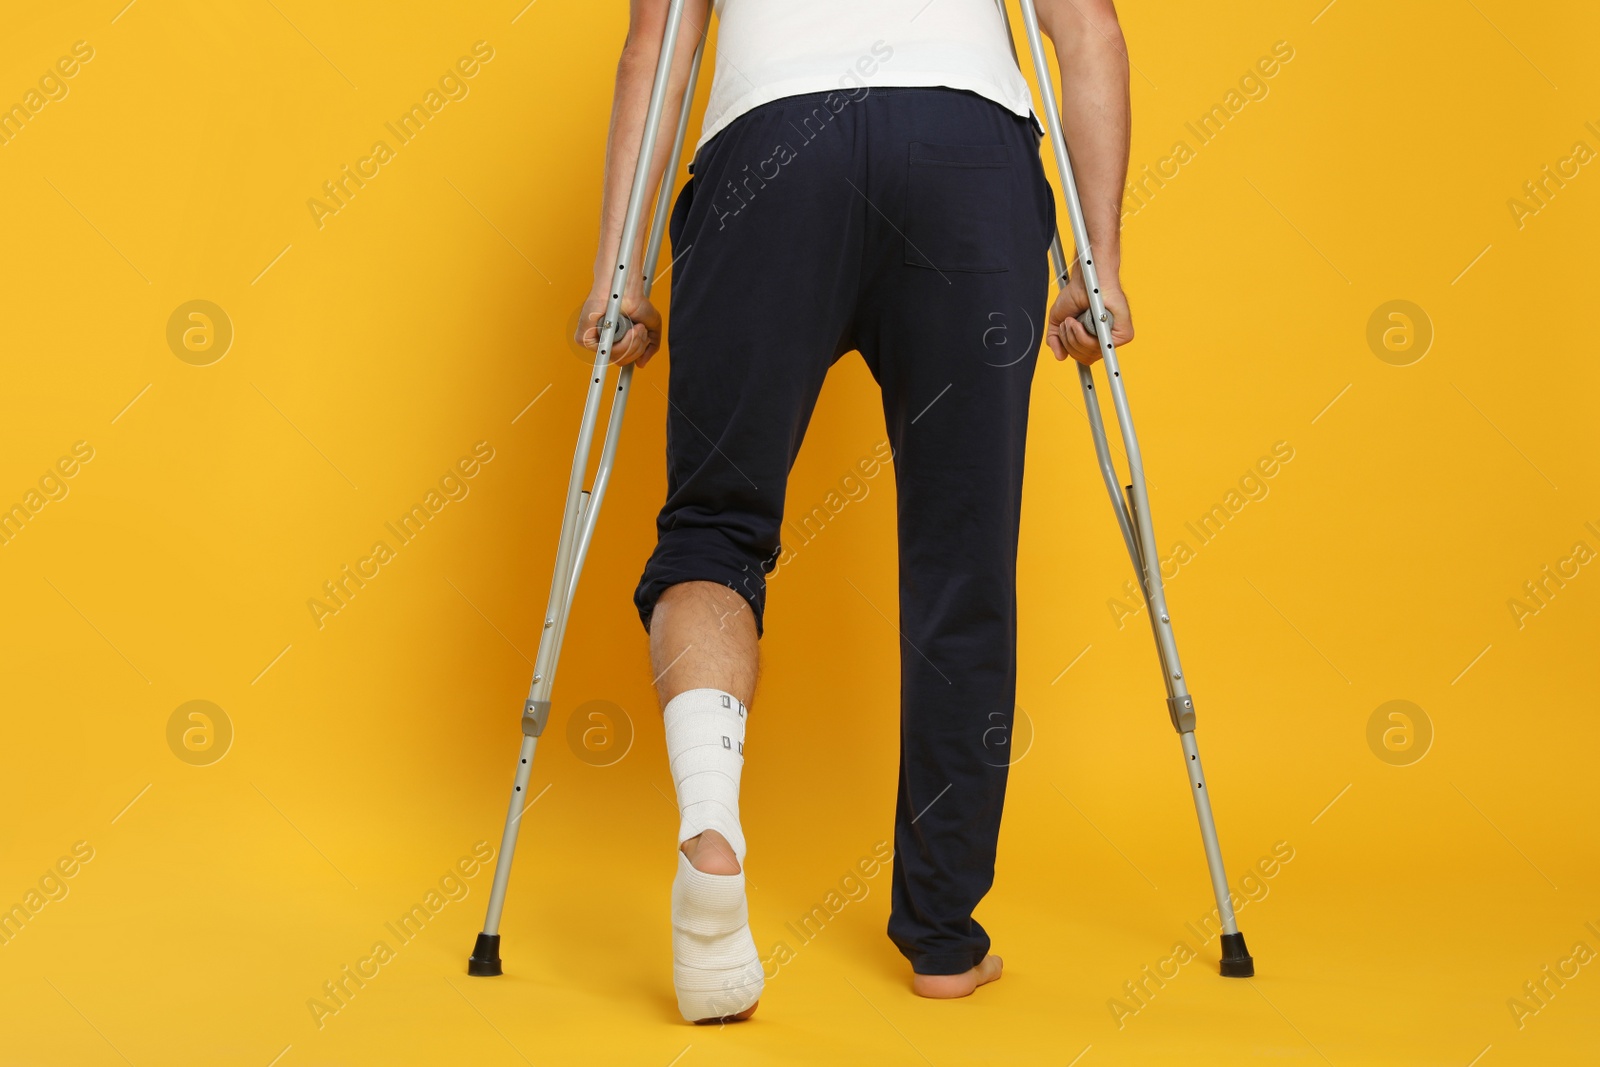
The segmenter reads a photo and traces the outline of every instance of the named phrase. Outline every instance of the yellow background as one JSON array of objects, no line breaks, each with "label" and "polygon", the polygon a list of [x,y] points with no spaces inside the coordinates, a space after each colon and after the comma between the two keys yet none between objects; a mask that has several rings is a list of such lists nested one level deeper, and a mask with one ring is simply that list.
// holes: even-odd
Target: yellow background
[{"label": "yellow background", "polygon": [[[10,8],[0,40],[0,102],[19,101],[81,39],[95,54],[0,153],[7,236],[0,271],[0,504],[19,502],[78,440],[94,455],[0,552],[5,720],[0,904],[19,903],[78,841],[94,854],[0,951],[0,1064],[45,1064],[1050,1063],[1558,1064],[1595,1062],[1600,974],[1592,961],[1519,1027],[1507,1002],[1583,943],[1600,951],[1594,778],[1598,577],[1591,562],[1520,626],[1507,602],[1581,541],[1600,550],[1592,299],[1600,178],[1589,163],[1521,226],[1506,203],[1581,142],[1600,150],[1599,22],[1585,4],[1354,1],[1123,6],[1135,105],[1134,170],[1156,162],[1280,40],[1295,56],[1126,226],[1125,275],[1140,333],[1125,359],[1164,549],[1281,440],[1295,455],[1168,586],[1232,879],[1285,842],[1293,853],[1240,915],[1260,977],[1227,982],[1185,926],[1212,906],[1193,815],[1142,616],[1119,628],[1108,605],[1131,575],[1099,482],[1071,368],[1042,362],[1036,381],[1022,554],[1020,703],[1034,736],[1012,776],[997,887],[979,912],[1008,964],[1003,982],[965,1003],[919,1003],[886,937],[887,873],[780,969],[753,1025],[718,1030],[680,1025],[672,1002],[667,914],[675,817],[641,631],[630,600],[663,491],[664,356],[637,376],[618,470],[578,597],[506,913],[503,979],[464,975],[491,876],[484,870],[320,1030],[308,1005],[481,840],[498,843],[586,374],[564,336],[589,283],[612,75],[627,16],[622,2],[330,5],[294,0],[108,0]],[[744,782],[753,926],[763,954],[892,829],[897,697],[892,473],[883,473],[775,578]],[[884,436],[870,378],[853,357],[832,375],[790,487],[790,508],[808,512]],[[469,87],[319,229],[306,205],[480,39],[495,50]],[[481,440],[495,450],[469,487],[319,630],[306,605]],[[221,306],[235,333],[224,359],[194,367],[167,347],[168,317],[195,298]],[[1420,362],[1390,366],[1366,342],[1373,310],[1400,298],[1423,308],[1435,336]],[[168,748],[168,719],[191,699],[220,706],[235,733],[224,759],[193,767]],[[1420,706],[1434,735],[1424,759],[1396,767],[1368,747],[1368,719],[1396,698]],[[633,747],[609,767],[567,737],[573,709],[593,699],[616,704]],[[1201,953],[1120,1025],[1108,1003],[1182,939]]]}]

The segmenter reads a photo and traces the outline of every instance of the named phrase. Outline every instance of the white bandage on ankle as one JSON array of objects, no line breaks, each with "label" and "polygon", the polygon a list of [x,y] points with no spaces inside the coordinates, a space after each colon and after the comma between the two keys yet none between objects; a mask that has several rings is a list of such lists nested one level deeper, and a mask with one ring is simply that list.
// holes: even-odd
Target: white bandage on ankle
[{"label": "white bandage on ankle", "polygon": [[738,797],[743,755],[747,708],[732,695],[714,688],[688,690],[675,696],[664,708],[665,739],[680,810],[679,844],[711,828],[727,839],[740,865],[744,861],[746,846],[739,819]]},{"label": "white bandage on ankle", "polygon": [[678,871],[672,889],[674,981],[680,1013],[689,1022],[719,1019],[740,1013],[755,1004],[761,995],[764,982],[763,968],[748,925],[744,874],[717,875],[700,872],[678,851]]}]

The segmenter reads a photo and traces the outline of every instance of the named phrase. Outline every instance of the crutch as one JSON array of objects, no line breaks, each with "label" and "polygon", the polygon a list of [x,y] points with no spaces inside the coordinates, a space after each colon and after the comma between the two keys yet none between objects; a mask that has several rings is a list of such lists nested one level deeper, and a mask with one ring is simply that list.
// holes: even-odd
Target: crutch
[{"label": "crutch", "polygon": [[[582,489],[614,342],[634,325],[621,313],[620,302],[634,268],[641,270],[644,293],[650,290],[671,203],[670,191],[681,153],[704,47],[703,36],[695,49],[670,157],[658,189],[646,189],[668,90],[669,78],[685,1],[672,0],[648,107],[638,162],[631,187],[610,294],[598,330],[599,336],[568,485],[552,582],[530,689],[522,713],[523,739],[484,924],[467,964],[470,976],[493,976],[502,974],[499,927],[521,819],[529,805],[526,798],[537,741],[549,719],[553,681],[573,598],[612,471],[634,366],[620,367],[592,489]],[[652,199],[656,205],[643,260],[637,264],[629,262],[642,218]]]},{"label": "crutch", "polygon": [[[1093,370],[1086,364],[1076,364],[1100,468],[1125,542],[1146,599],[1166,689],[1169,715],[1181,741],[1222,929],[1220,973],[1229,977],[1252,977],[1255,968],[1237,924],[1195,738],[1195,710],[1181,666],[1165,598],[1139,446],[1111,335],[1112,319],[1101,296],[1083,212],[1076,186],[1033,0],[1019,0],[1032,61],[1043,97],[1049,132],[1067,207],[1080,271],[1091,306],[1079,319],[1098,338],[1108,376],[1108,382],[1128,462],[1130,483],[1120,492],[1095,391]],[[1068,281],[1068,269],[1059,233],[1052,240],[1051,253],[1058,285],[1064,289]],[[997,0],[1009,39],[1011,30],[1004,0]]]}]

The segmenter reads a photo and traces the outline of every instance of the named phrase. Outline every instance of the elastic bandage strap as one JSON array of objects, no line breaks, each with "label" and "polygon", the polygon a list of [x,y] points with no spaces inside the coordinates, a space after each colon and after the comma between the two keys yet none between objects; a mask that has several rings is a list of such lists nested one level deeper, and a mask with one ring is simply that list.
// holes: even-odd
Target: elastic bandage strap
[{"label": "elastic bandage strap", "polygon": [[741,867],[747,847],[740,824],[738,800],[747,714],[747,708],[733,696],[718,689],[704,688],[685,691],[674,697],[664,708],[665,738],[680,811],[679,844],[713,828],[728,840]]}]

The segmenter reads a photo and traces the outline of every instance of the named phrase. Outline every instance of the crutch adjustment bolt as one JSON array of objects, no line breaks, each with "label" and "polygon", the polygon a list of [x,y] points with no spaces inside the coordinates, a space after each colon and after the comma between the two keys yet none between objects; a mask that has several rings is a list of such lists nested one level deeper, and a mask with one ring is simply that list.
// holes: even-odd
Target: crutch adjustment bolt
[{"label": "crutch adjustment bolt", "polygon": [[1178,697],[1168,697],[1169,715],[1176,731],[1180,733],[1192,733],[1195,728],[1195,717],[1193,701],[1190,695],[1186,694]]},{"label": "crutch adjustment bolt", "polygon": [[613,338],[619,338],[623,336],[633,328],[634,322],[627,316],[619,312],[615,321],[609,320],[601,323],[599,328],[603,338],[608,330],[612,331]]},{"label": "crutch adjustment bolt", "polygon": [[539,737],[544,730],[548,720],[552,703],[548,700],[536,700],[530,699],[526,701],[522,723],[524,736]]},{"label": "crutch adjustment bolt", "polygon": [[477,936],[473,954],[469,957],[468,972],[470,976],[500,976],[503,972],[501,959],[499,953],[500,935],[491,935],[480,932]]}]

